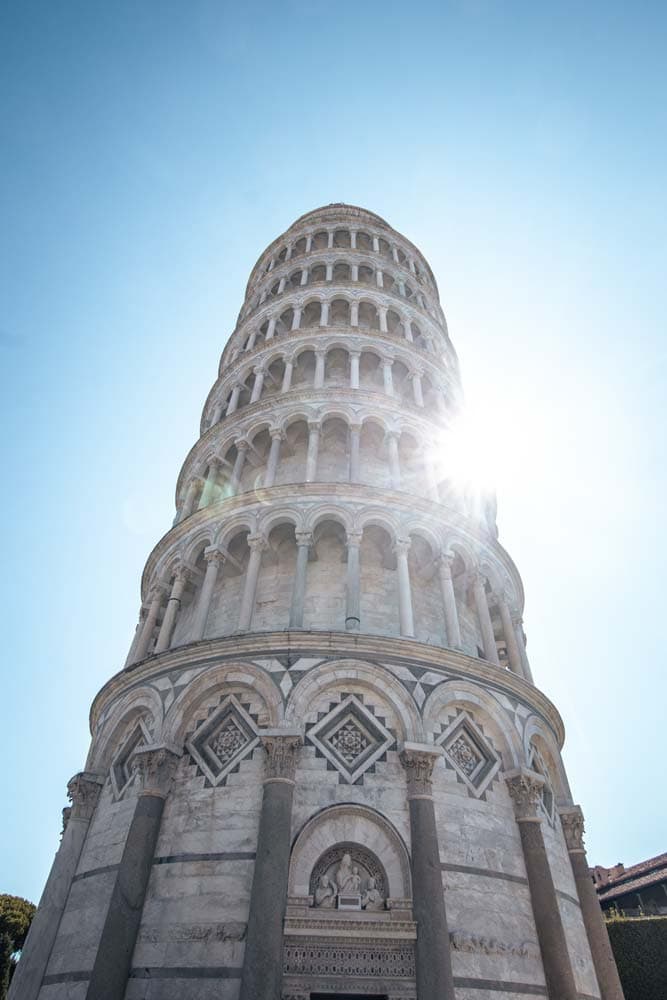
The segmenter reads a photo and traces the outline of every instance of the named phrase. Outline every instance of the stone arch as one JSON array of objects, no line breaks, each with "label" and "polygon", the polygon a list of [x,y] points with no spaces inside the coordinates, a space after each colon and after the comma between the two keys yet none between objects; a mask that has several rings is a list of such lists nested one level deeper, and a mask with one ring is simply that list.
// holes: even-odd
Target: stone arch
[{"label": "stone arch", "polygon": [[423,737],[423,728],[420,715],[414,702],[398,679],[388,670],[380,665],[355,659],[344,659],[325,662],[309,671],[291,691],[285,711],[286,722],[295,722],[305,717],[317,697],[327,690],[345,689],[346,684],[358,684],[369,690],[382,702],[389,703],[398,720],[400,731],[396,734],[400,741],[420,741]]},{"label": "stone arch", "polygon": [[572,797],[567,777],[556,741],[551,731],[539,716],[533,714],[526,721],[523,738],[523,758],[526,766],[530,766],[533,746],[538,750],[548,772],[547,777],[553,788],[557,803],[561,805],[572,803]]},{"label": "stone arch", "polygon": [[246,692],[260,702],[263,710],[258,716],[259,728],[273,728],[279,726],[282,716],[282,699],[279,691],[268,675],[253,663],[240,662],[235,664],[222,664],[204,669],[197,677],[193,679],[175,701],[166,715],[163,729],[165,741],[181,747],[187,735],[197,721],[197,713],[205,710],[218,694],[222,695],[226,689]]},{"label": "stone arch", "polygon": [[86,763],[86,770],[106,775],[114,757],[135,726],[143,719],[154,743],[159,743],[162,739],[164,716],[162,702],[156,690],[148,686],[141,686],[126,693],[111,709],[107,717],[93,739]]},{"label": "stone arch", "polygon": [[288,890],[290,896],[308,897],[312,871],[324,852],[338,843],[358,843],[374,854],[381,863],[386,874],[389,898],[412,898],[409,855],[403,839],[393,825],[382,815],[369,807],[350,803],[331,806],[312,816],[304,825],[294,840],[291,857]]},{"label": "stone arch", "polygon": [[520,766],[522,755],[522,750],[519,735],[507,714],[491,694],[478,684],[460,679],[447,680],[435,687],[426,700],[423,707],[424,726],[427,734],[439,735],[441,725],[457,707],[468,710],[476,722],[486,730],[493,741],[495,749],[501,756],[505,771]]}]

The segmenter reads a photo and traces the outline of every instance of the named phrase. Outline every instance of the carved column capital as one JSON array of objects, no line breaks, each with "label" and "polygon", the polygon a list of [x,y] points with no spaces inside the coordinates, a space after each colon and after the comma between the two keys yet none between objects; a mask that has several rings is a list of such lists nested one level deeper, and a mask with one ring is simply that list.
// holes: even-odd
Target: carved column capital
[{"label": "carved column capital", "polygon": [[429,745],[410,743],[405,743],[400,755],[401,762],[406,771],[408,787],[408,798],[430,798],[432,794],[432,775],[435,762],[442,754],[441,749]]},{"label": "carved column capital", "polygon": [[583,813],[579,805],[573,805],[560,808],[559,812],[567,847],[569,853],[578,853],[585,854],[585,849],[583,837],[585,830]]},{"label": "carved column capital", "polygon": [[[79,772],[72,777],[67,786],[67,795],[72,805],[67,821],[70,817],[90,821],[101,791],[104,781],[102,777],[92,772]],[[64,828],[66,825],[64,811],[63,811]]]},{"label": "carved column capital", "polygon": [[517,822],[540,822],[538,808],[545,779],[539,774],[527,768],[522,767],[506,773],[505,778],[509,793],[513,803]]},{"label": "carved column capital", "polygon": [[411,542],[409,538],[397,538],[395,542],[393,547],[394,551],[397,555],[407,554],[410,550]]},{"label": "carved column capital", "polygon": [[346,544],[348,548],[353,547],[357,548],[361,545],[363,534],[364,533],[360,530],[356,531],[350,531],[346,532]]},{"label": "carved column capital", "polygon": [[160,744],[139,747],[133,755],[132,766],[137,775],[140,794],[156,796],[162,798],[166,798],[170,790],[172,780],[182,751],[165,744]]},{"label": "carved column capital", "polygon": [[266,773],[264,781],[282,781],[294,784],[299,749],[303,742],[301,733],[293,730],[267,730],[260,734],[260,741],[267,754],[267,762]]},{"label": "carved column capital", "polygon": [[267,540],[261,535],[248,535],[247,540],[248,547],[252,551],[263,551],[267,546]]},{"label": "carved column capital", "polygon": [[303,547],[308,547],[312,544],[313,538],[312,532],[306,531],[296,531],[295,534],[296,543],[298,547],[305,546]]},{"label": "carved column capital", "polygon": [[207,563],[215,563],[224,564],[227,554],[227,553],[218,548],[213,546],[209,546],[204,551],[204,558]]}]

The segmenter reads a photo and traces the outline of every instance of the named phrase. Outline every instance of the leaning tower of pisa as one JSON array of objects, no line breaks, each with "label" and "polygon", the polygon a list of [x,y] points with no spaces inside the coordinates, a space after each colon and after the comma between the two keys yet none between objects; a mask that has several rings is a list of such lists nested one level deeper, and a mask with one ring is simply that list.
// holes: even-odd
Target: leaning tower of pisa
[{"label": "leaning tower of pisa", "polygon": [[586,861],[581,810],[573,804],[560,756],[564,733],[558,711],[533,683],[522,624],[523,592],[518,570],[497,539],[494,499],[452,479],[446,438],[461,405],[459,370],[430,266],[415,246],[374,213],[337,203],[302,216],[262,253],[250,276],[243,305],[204,408],[200,432],[177,478],[175,521],[148,557],[142,580],[140,620],[124,667],[101,689],[91,709],[92,744],[84,769],[70,780],[63,838],[12,986],[11,1000],[334,1000],[520,1000],[527,995],[562,1000],[623,999]]}]

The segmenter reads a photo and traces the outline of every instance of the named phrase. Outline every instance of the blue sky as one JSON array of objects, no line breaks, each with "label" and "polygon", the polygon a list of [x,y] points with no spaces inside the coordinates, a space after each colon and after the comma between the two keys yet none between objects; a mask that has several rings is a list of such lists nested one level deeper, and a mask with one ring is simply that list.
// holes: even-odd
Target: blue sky
[{"label": "blue sky", "polygon": [[4,659],[0,701],[5,752],[1,781],[0,890],[38,898],[56,848],[67,780],[86,760],[88,705],[103,682],[123,665],[136,620],[143,560],[173,520],[175,476],[198,431],[199,414],[240,307],[249,270],[264,247],[300,214],[326,202],[347,201],[376,211],[421,247],[436,273],[471,407],[488,433],[489,460],[498,481],[500,537],[524,576],[529,654],[537,682],[561,710],[567,729],[565,756],[573,791],[586,812],[590,862],[630,864],[667,849],[663,739],[665,720],[664,594],[665,392],[667,361],[664,310],[667,8],[662,4],[493,2],[489,0],[429,3],[221,2],[6,2],[0,11],[1,397],[3,432],[2,594]]}]

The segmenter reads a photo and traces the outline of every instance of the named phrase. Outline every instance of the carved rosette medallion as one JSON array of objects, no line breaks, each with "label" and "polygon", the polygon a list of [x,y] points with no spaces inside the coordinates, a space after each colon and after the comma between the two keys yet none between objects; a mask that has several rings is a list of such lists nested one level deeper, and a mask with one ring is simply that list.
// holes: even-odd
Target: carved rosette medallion
[{"label": "carved rosette medallion", "polygon": [[[103,779],[94,773],[84,772],[78,772],[67,784],[67,796],[72,803],[72,807],[67,817],[67,822],[72,818],[90,821],[97,803],[103,783]],[[63,810],[63,833],[67,824]]]},{"label": "carved rosette medallion", "polygon": [[406,771],[408,787],[408,798],[431,797],[432,793],[432,774],[435,763],[440,754],[439,750],[428,748],[419,749],[410,747],[406,745],[400,754],[400,759]]},{"label": "carved rosette medallion", "polygon": [[264,782],[277,780],[294,782],[299,749],[302,744],[302,738],[300,734],[289,734],[281,735],[272,733],[261,736],[261,743],[267,753],[267,763]]},{"label": "carved rosette medallion", "polygon": [[538,809],[541,801],[544,778],[535,772],[524,768],[506,774],[506,783],[514,806],[515,816],[518,822],[540,822]]},{"label": "carved rosette medallion", "polygon": [[585,853],[585,848],[583,838],[585,829],[583,813],[579,806],[573,806],[571,807],[565,807],[559,811],[568,852],[573,853]]},{"label": "carved rosette medallion", "polygon": [[168,795],[173,777],[181,754],[175,749],[162,744],[137,748],[133,760],[133,768],[138,777],[140,794],[157,796],[164,798]]}]

